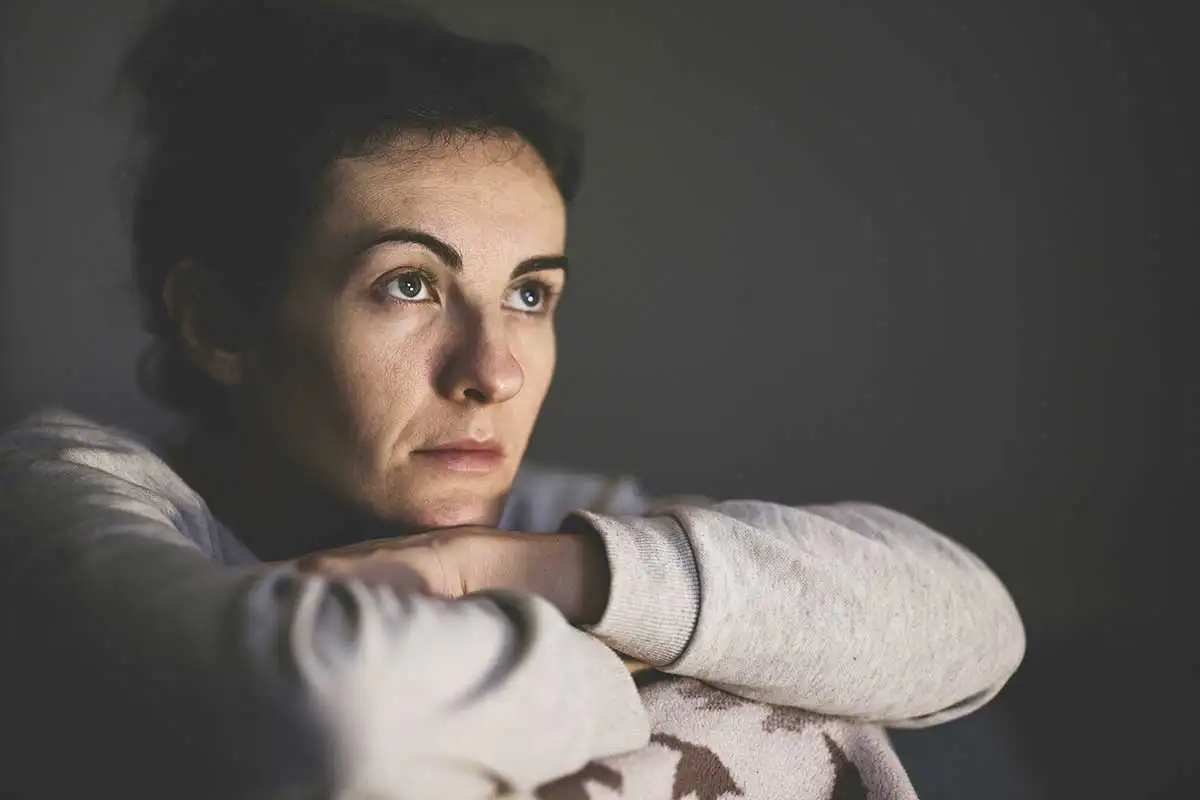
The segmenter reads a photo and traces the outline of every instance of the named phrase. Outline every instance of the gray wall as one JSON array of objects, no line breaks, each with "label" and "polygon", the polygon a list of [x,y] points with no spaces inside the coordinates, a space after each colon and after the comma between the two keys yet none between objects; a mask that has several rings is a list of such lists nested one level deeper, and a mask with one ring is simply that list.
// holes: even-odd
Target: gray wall
[{"label": "gray wall", "polygon": [[[1082,2],[945,4],[922,0],[852,9],[839,2],[446,2],[431,4],[461,29],[520,40],[548,51],[587,91],[590,140],[587,182],[572,223],[573,282],[561,318],[562,366],[532,450],[541,459],[640,475],[654,488],[788,501],[869,498],[904,509],[965,541],[996,568],[1017,597],[1032,633],[1028,681],[1078,678],[1080,658],[1136,663],[1193,657],[1193,597],[1182,574],[1196,524],[1184,508],[1195,484],[1197,300],[1181,284],[1197,261],[1196,186],[1183,21]],[[106,98],[113,62],[143,0],[26,2],[4,5],[3,260],[0,264],[0,424],[51,401],[141,427],[158,419],[132,387],[132,361],[142,341],[127,286],[128,251],[117,201],[122,121]],[[1096,691],[1109,691],[1124,678],[1107,672]]]}]

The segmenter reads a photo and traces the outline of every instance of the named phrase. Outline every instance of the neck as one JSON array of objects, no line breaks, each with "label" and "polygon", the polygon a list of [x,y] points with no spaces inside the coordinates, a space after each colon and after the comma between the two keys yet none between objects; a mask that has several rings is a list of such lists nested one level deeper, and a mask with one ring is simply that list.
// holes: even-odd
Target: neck
[{"label": "neck", "polygon": [[370,539],[405,534],[394,525],[373,520],[328,493],[294,467],[286,457],[257,436],[247,435],[243,427],[197,423],[169,453],[172,466],[205,501],[216,518],[226,526],[259,558],[268,562],[289,560],[318,551]]}]

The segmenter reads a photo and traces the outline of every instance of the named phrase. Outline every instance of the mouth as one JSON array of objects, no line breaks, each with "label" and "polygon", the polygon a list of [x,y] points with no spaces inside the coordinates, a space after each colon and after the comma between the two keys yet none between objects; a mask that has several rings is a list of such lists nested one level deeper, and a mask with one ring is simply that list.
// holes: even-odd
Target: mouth
[{"label": "mouth", "polygon": [[499,467],[503,460],[503,448],[493,440],[480,441],[464,439],[444,443],[433,447],[412,451],[411,456],[419,463],[435,468],[456,472],[467,472],[478,473],[491,471]]}]

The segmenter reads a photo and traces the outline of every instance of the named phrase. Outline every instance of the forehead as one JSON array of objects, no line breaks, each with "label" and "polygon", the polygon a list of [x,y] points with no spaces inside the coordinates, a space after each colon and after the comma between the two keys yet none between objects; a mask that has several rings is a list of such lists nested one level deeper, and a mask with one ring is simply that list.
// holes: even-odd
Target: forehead
[{"label": "forehead", "polygon": [[327,173],[317,225],[321,232],[339,238],[358,237],[397,227],[414,227],[444,239],[467,252],[503,247],[530,250],[521,257],[562,251],[565,242],[566,216],[564,203],[550,174],[535,150],[517,139],[494,137],[422,138],[415,142],[399,142],[373,155],[339,159]]}]

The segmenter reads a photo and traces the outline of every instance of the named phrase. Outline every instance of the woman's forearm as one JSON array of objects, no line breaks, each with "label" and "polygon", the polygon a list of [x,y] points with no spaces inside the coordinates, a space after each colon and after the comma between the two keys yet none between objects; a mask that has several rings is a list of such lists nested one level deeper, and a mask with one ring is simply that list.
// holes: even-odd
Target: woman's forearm
[{"label": "woman's forearm", "polygon": [[[833,715],[881,721],[894,726],[924,726],[955,718],[979,707],[997,693],[1021,662],[1025,644],[1023,625],[1008,592],[985,564],[959,544],[898,513],[866,503],[793,508],[766,502],[738,501],[706,505],[675,505],[642,517],[612,517],[585,512],[567,519],[566,529],[594,528],[608,543],[615,584],[634,581],[642,588],[622,590],[619,625],[604,619],[593,631],[618,649],[645,658],[663,670],[700,679],[749,698]],[[688,542],[696,570],[695,614],[689,630],[686,608],[665,619],[656,612],[654,597],[673,605],[691,592],[685,563],[666,575],[648,573],[631,541],[644,550],[653,539],[669,549]]]}]

